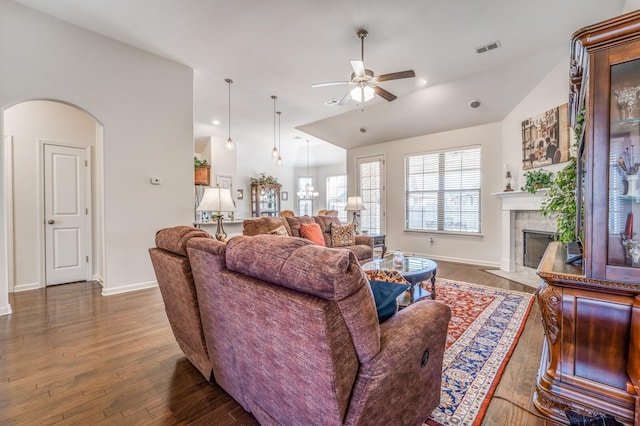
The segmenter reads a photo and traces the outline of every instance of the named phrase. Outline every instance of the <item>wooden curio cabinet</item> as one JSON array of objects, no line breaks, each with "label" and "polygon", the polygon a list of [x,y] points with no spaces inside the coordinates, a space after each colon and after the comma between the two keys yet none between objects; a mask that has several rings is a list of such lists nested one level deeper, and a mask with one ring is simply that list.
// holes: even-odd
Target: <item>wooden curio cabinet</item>
[{"label": "wooden curio cabinet", "polygon": [[575,33],[572,42],[570,82],[570,119],[574,128],[584,107],[584,132],[578,139],[579,153],[577,198],[583,200],[584,214],[582,223],[583,265],[566,265],[566,249],[563,243],[551,243],[537,271],[543,281],[537,293],[545,335],[544,347],[534,395],[534,404],[538,410],[558,423],[569,424],[565,412],[571,410],[589,416],[607,413],[626,425],[638,424],[639,354],[637,350],[640,330],[638,309],[640,290],[640,124],[640,11],[636,11],[585,28]]},{"label": "wooden curio cabinet", "polygon": [[586,240],[587,260],[584,273],[591,278],[640,283],[640,199],[640,185],[638,181],[640,174],[640,108],[638,95],[640,91],[640,13],[632,13],[613,20],[606,25],[591,27],[577,37],[588,53],[588,78],[587,125],[585,130],[587,183],[585,194]]},{"label": "wooden curio cabinet", "polygon": [[280,210],[280,190],[281,186],[277,184],[251,184],[252,217],[273,216],[279,216]]}]

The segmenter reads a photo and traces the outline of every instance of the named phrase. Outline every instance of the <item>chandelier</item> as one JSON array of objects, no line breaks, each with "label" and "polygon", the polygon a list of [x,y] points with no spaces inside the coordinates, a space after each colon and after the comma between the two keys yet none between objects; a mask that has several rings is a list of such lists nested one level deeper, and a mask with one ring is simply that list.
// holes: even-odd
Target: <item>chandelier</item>
[{"label": "chandelier", "polygon": [[[303,199],[316,199],[320,194],[316,191],[314,191],[314,187],[309,183],[307,183],[304,188],[300,189],[297,193],[298,198]],[[310,177],[309,168],[309,140],[306,140],[307,146],[307,177]]]}]

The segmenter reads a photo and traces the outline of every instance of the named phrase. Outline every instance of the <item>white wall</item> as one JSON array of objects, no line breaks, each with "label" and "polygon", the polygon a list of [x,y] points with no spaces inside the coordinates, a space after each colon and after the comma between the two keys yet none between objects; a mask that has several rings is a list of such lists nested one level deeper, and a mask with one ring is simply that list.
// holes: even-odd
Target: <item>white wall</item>
[{"label": "white wall", "polygon": [[[500,253],[500,207],[498,201],[490,193],[500,191],[504,182],[502,178],[501,129],[500,122],[400,140],[349,150],[347,154],[347,169],[349,177],[349,193],[355,193],[357,176],[356,159],[364,157],[378,155],[385,155],[386,213],[386,245],[391,250],[398,248],[405,252],[424,255],[430,258],[494,266],[498,266]],[[439,150],[447,148],[471,146],[480,145],[482,149],[482,237],[453,235],[449,234],[404,231],[404,159],[406,155]],[[432,237],[434,244],[429,243]]]},{"label": "white wall", "polygon": [[288,201],[281,201],[281,209],[289,209],[293,210],[294,202],[293,198],[295,192],[294,185],[294,168],[286,165],[278,166],[271,156],[271,146],[265,143],[264,151],[259,152],[251,151],[246,144],[236,143],[237,157],[237,175],[236,173],[237,184],[236,189],[243,189],[244,193],[244,199],[236,202],[237,211],[236,218],[243,219],[250,218],[252,213],[251,206],[250,177],[258,178],[262,173],[275,177],[282,186],[280,191],[288,191]]},{"label": "white wall", "polygon": [[[4,116],[4,132],[13,137],[13,156],[12,161],[14,194],[13,198],[14,290],[38,288],[45,282],[41,274],[43,261],[40,257],[42,243],[40,239],[42,228],[41,214],[42,206],[40,195],[41,186],[38,182],[41,152],[40,140],[77,146],[92,147],[91,163],[95,164],[95,151],[98,125],[95,120],[85,112],[65,104],[48,101],[28,101],[6,109]],[[92,260],[102,255],[98,237],[95,232],[91,239],[94,243],[89,254]],[[91,213],[93,223],[96,225],[97,197],[92,197]],[[98,272],[99,264],[93,264],[92,276],[98,279],[102,276],[103,271]],[[94,168],[92,168],[92,194],[95,194],[97,181]]]},{"label": "white wall", "polygon": [[[516,168],[512,171],[514,178],[512,185],[516,190],[524,185],[524,180],[522,166],[522,136],[521,125],[523,121],[531,117],[539,115],[553,108],[568,102],[569,92],[569,59],[568,55],[555,66],[551,67],[549,72],[531,91],[505,118],[502,122],[502,140],[503,162],[512,164]],[[566,163],[562,163],[542,167],[555,173],[565,167]],[[573,131],[570,131],[570,144],[574,145],[574,138]]]},{"label": "white wall", "polygon": [[[2,62],[0,69],[0,108],[6,109],[20,102],[33,99],[47,99],[62,100],[87,111],[104,126],[104,220],[105,270],[103,294],[109,294],[156,285],[147,249],[154,245],[154,233],[162,227],[191,223],[193,216],[193,73],[192,69],[57,20],[6,0],[0,0],[0,51]],[[0,314],[9,312],[7,279],[3,274],[0,283]],[[155,187],[150,184],[150,176],[161,176],[163,184]],[[0,265],[6,265],[7,254],[4,245],[0,249]],[[2,189],[0,210],[4,211],[5,195]],[[5,241],[5,227],[0,232],[0,241]]]}]

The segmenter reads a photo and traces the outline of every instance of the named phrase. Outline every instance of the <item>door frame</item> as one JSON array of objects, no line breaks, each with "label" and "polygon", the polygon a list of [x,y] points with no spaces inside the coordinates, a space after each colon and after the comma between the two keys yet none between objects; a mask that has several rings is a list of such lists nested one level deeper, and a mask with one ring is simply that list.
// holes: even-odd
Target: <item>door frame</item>
[{"label": "door frame", "polygon": [[3,167],[4,171],[3,180],[4,185],[3,192],[5,195],[4,211],[5,221],[3,225],[5,229],[6,271],[5,278],[7,281],[9,292],[13,292],[15,283],[14,276],[14,262],[13,225],[14,221],[13,214],[13,135],[3,135],[3,158],[4,162]]},{"label": "door frame", "polygon": [[86,234],[84,243],[85,245],[85,252],[88,257],[87,267],[85,279],[87,281],[91,280],[93,268],[92,239],[93,230],[92,217],[91,178],[92,173],[91,146],[80,146],[72,144],[44,139],[38,139],[38,174],[37,178],[38,186],[38,211],[37,220],[40,225],[38,229],[40,256],[40,287],[43,288],[47,286],[46,268],[46,252],[45,235],[46,231],[45,204],[45,145],[51,145],[84,150],[86,162],[85,185],[85,208],[89,209],[89,213],[85,215],[85,225]]}]

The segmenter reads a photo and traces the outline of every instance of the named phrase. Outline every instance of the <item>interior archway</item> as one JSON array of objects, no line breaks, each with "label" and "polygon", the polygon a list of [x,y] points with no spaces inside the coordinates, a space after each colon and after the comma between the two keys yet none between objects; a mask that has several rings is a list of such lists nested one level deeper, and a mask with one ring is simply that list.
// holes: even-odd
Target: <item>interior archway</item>
[{"label": "interior archway", "polygon": [[3,110],[4,190],[5,197],[3,211],[6,218],[6,240],[8,292],[29,290],[46,286],[44,267],[45,259],[43,222],[43,184],[41,147],[44,142],[78,147],[89,147],[88,169],[91,177],[89,191],[91,200],[87,207],[90,220],[90,242],[87,252],[90,260],[87,278],[101,282],[104,275],[103,198],[103,126],[95,117],[79,106],[56,100],[31,100],[17,103]]}]

